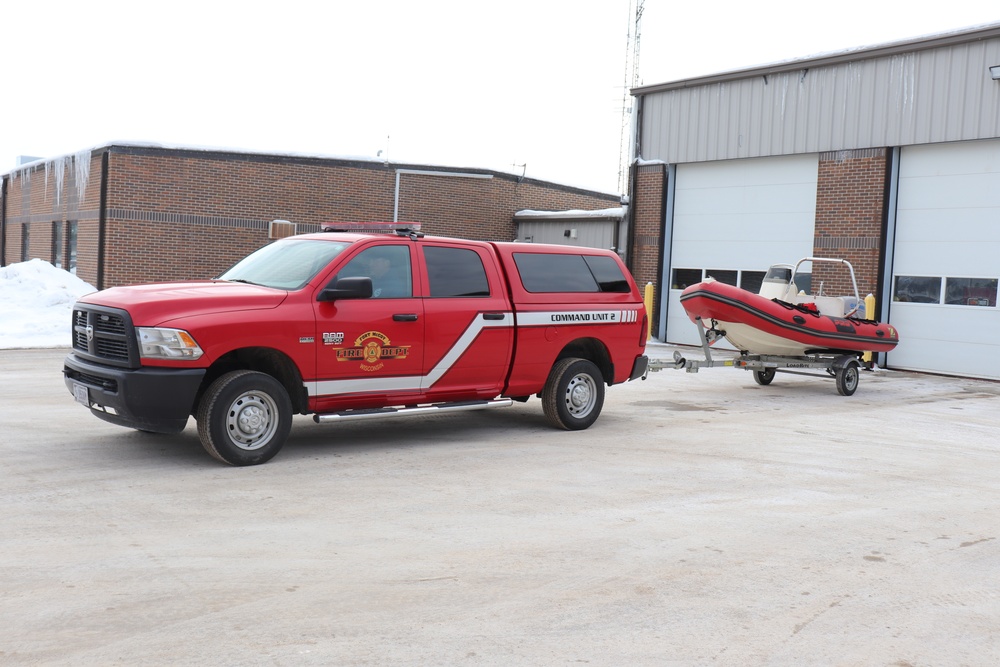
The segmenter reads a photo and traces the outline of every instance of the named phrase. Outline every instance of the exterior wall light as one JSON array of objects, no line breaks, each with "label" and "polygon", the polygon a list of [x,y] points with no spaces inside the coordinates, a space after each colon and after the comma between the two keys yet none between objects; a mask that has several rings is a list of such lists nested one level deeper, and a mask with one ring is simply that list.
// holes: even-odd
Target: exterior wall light
[{"label": "exterior wall light", "polygon": [[992,80],[1000,80],[1000,65],[990,66],[989,70]]}]

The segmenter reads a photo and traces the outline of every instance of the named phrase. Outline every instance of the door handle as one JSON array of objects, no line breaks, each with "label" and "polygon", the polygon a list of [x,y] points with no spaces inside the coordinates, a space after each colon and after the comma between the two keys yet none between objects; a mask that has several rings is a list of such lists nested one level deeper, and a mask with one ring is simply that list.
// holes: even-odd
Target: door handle
[{"label": "door handle", "polygon": [[419,320],[417,314],[393,314],[393,320],[399,322],[410,322]]},{"label": "door handle", "polygon": [[502,313],[483,313],[483,320],[501,320],[505,319],[506,314]]}]

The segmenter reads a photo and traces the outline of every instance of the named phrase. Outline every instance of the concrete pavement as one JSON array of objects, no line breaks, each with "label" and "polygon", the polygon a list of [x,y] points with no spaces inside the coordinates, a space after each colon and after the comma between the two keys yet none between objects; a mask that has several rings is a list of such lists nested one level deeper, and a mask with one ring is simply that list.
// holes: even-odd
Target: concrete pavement
[{"label": "concrete pavement", "polygon": [[[323,426],[299,416],[286,448],[266,466],[223,467],[202,451],[193,422],[177,437],[142,434],[101,422],[72,400],[60,377],[63,350],[0,350],[0,499],[4,512],[0,554],[0,664],[9,665],[878,665],[992,665],[1000,662],[1000,504],[999,383],[896,372],[863,373],[855,396],[838,396],[832,380],[779,375],[770,387],[757,386],[748,372],[720,367],[690,374],[670,369],[609,390],[603,415],[590,430],[571,434],[548,427],[537,399],[504,410]],[[651,353],[669,358],[671,348],[656,346]]]}]

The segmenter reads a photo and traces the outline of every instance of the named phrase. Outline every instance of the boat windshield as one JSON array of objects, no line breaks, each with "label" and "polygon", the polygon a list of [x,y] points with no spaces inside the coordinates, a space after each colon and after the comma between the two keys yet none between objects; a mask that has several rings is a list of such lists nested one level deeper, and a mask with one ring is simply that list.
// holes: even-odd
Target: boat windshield
[{"label": "boat windshield", "polygon": [[763,280],[770,283],[778,283],[788,285],[791,280],[793,267],[786,265],[776,265],[769,268]]},{"label": "boat windshield", "polygon": [[305,239],[293,239],[281,240],[263,247],[247,256],[219,277],[222,280],[247,283],[285,290],[297,290],[302,288],[350,244],[331,240]]}]

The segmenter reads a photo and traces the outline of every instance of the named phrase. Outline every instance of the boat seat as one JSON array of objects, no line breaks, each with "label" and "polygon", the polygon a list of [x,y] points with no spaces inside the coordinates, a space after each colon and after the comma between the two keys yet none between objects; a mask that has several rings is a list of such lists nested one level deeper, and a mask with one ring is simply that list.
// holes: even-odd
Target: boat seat
[{"label": "boat seat", "polygon": [[803,304],[814,303],[820,314],[833,317],[844,317],[846,312],[846,300],[842,297],[800,295],[795,295],[793,303],[798,304]]}]

